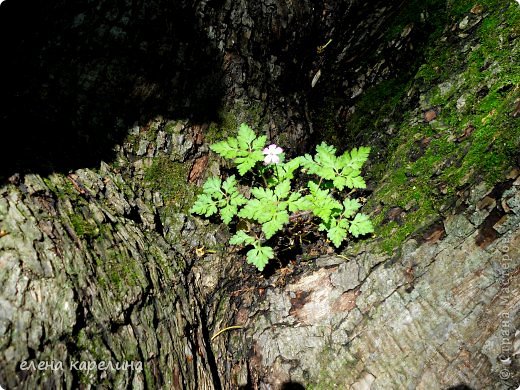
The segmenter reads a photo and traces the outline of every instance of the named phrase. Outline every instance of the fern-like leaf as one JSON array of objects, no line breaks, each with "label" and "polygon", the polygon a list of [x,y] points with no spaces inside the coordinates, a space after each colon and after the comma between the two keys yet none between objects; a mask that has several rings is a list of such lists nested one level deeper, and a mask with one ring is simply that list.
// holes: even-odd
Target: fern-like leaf
[{"label": "fern-like leaf", "polygon": [[236,234],[231,237],[229,243],[233,245],[251,245],[255,243],[255,239],[247,234],[244,230],[240,230],[236,232]]},{"label": "fern-like leaf", "polygon": [[214,214],[218,212],[217,202],[213,200],[211,196],[207,194],[201,194],[193,205],[189,212],[195,214],[204,215],[205,217],[209,217]]},{"label": "fern-like leaf", "polygon": [[289,216],[286,210],[278,210],[272,217],[270,220],[262,224],[262,231],[264,232],[266,239],[270,238],[275,234],[282,229],[285,224],[289,222]]},{"label": "fern-like leaf", "polygon": [[274,258],[274,252],[272,248],[268,246],[262,246],[258,245],[257,247],[255,244],[255,247],[247,252],[247,262],[256,266],[259,271],[263,271],[263,270],[270,259]]},{"label": "fern-like leaf", "polygon": [[308,186],[310,190],[310,194],[305,197],[310,207],[309,209],[317,216],[322,219],[327,224],[331,216],[340,213],[343,207],[340,203],[331,196],[329,190],[323,190],[319,188],[317,184],[313,182],[309,182]]},{"label": "fern-like leaf", "polygon": [[373,232],[374,230],[373,226],[368,216],[364,214],[358,213],[352,221],[350,225],[349,232],[355,237]]},{"label": "fern-like leaf", "polygon": [[264,136],[257,137],[253,130],[247,124],[241,124],[238,132],[237,137],[229,137],[224,141],[219,142],[210,146],[209,148],[221,156],[221,157],[233,160],[237,167],[238,172],[242,176],[252,169],[256,164],[264,159],[262,149],[265,145],[267,138]]},{"label": "fern-like leaf", "polygon": [[219,155],[224,158],[230,159],[234,159],[240,155],[241,155],[241,151],[239,148],[237,139],[233,137],[228,137],[227,140],[216,143],[210,146],[210,149]]},{"label": "fern-like leaf", "polygon": [[332,219],[331,221],[331,225],[329,229],[327,229],[327,236],[332,242],[337,249],[345,239],[347,237],[349,224],[348,220],[344,219],[339,219],[339,221]]},{"label": "fern-like leaf", "polygon": [[347,218],[349,218],[354,215],[361,206],[361,205],[358,200],[354,199],[346,199],[343,201],[343,205],[344,209],[342,215]]}]

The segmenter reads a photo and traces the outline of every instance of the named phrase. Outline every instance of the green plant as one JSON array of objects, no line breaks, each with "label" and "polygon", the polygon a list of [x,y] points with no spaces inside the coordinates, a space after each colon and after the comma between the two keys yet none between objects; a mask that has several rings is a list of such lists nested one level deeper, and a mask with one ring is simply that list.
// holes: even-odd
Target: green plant
[{"label": "green plant", "polygon": [[[232,160],[236,165],[240,177],[250,173],[247,177],[253,182],[252,186],[239,186],[234,174],[223,181],[218,177],[208,178],[203,187],[203,192],[199,195],[190,212],[208,217],[219,213],[224,223],[230,224],[236,216],[247,227],[238,229],[229,242],[233,245],[253,246],[247,253],[247,262],[255,265],[261,272],[270,259],[274,258],[274,249],[268,245],[271,238],[282,231],[296,213],[309,213],[319,222],[318,230],[326,232],[329,239],[338,248],[345,240],[349,233],[355,237],[373,232],[373,226],[367,216],[358,212],[362,204],[357,200],[349,197],[354,191],[343,195],[345,188],[352,189],[365,188],[366,184],[361,176],[361,169],[369,154],[370,149],[366,147],[355,148],[337,157],[335,148],[324,143],[318,145],[314,157],[309,154],[284,161],[283,149],[275,145],[265,146],[267,140],[265,136],[257,136],[249,126],[242,124],[236,137],[230,137],[211,146],[212,150],[224,158]],[[305,187],[294,188],[298,169],[311,178]]]}]

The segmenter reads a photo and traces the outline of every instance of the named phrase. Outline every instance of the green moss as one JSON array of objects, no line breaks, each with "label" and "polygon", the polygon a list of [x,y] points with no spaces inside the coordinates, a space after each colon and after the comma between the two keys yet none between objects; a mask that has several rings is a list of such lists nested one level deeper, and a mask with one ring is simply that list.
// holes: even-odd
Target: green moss
[{"label": "green moss", "polygon": [[232,109],[227,109],[219,111],[219,121],[211,123],[205,134],[205,138],[207,143],[211,144],[222,140],[229,136],[236,135],[237,132],[241,123],[246,123],[259,133],[261,128],[265,125],[263,113],[263,105],[259,103],[253,102],[248,103],[242,102],[236,102]]},{"label": "green moss", "polygon": [[228,111],[221,111],[219,114],[219,121],[211,123],[205,135],[206,141],[210,144],[217,142],[229,136],[235,135],[238,129],[240,124],[236,116],[232,113]]},{"label": "green moss", "polygon": [[146,384],[146,388],[148,388],[152,389],[156,387],[156,382],[151,370],[148,364],[144,363],[143,366],[143,372]]},{"label": "green moss", "polygon": [[196,189],[188,183],[188,176],[190,168],[187,164],[173,162],[164,156],[153,159],[151,166],[145,171],[144,182],[145,186],[153,191],[157,191],[162,195],[165,205],[166,212],[176,212],[180,211],[187,212],[193,203],[196,193]]},{"label": "green moss", "polygon": [[170,121],[166,123],[164,127],[164,131],[168,134],[176,134],[180,133],[186,122],[184,121]]},{"label": "green moss", "polygon": [[174,279],[178,273],[183,271],[185,269],[186,265],[182,257],[178,257],[174,259],[169,257],[162,251],[158,247],[152,246],[149,250],[151,255],[161,268],[165,279]]},{"label": "green moss", "polygon": [[73,228],[78,237],[83,238],[94,238],[99,236],[100,232],[97,225],[95,223],[87,221],[79,214],[73,214],[69,216],[70,220]]},{"label": "green moss", "polygon": [[415,76],[415,79],[420,81],[421,83],[428,84],[438,78],[439,72],[438,67],[434,68],[431,64],[423,64],[419,69]]},{"label": "green moss", "polygon": [[99,336],[92,334],[87,333],[86,329],[81,329],[78,333],[76,337],[76,344],[79,350],[89,351],[87,352],[97,361],[106,361],[111,359],[110,352],[106,350],[106,348]]},{"label": "green moss", "polygon": [[116,294],[123,296],[127,295],[129,288],[139,286],[144,283],[140,279],[142,276],[143,272],[141,263],[134,258],[131,254],[127,252],[126,248],[120,247],[115,248],[104,251],[104,257],[100,259],[96,263],[98,269],[96,273],[98,276],[98,283],[102,286],[108,287]]},{"label": "green moss", "polygon": [[459,18],[463,15],[469,12],[476,3],[474,0],[448,0],[448,5],[449,15],[451,16],[451,20],[455,20]]},{"label": "green moss", "polygon": [[[390,253],[399,248],[402,242],[423,226],[427,225],[438,218],[440,206],[444,204],[463,187],[484,181],[491,186],[504,179],[505,174],[517,160],[520,143],[520,133],[518,129],[518,119],[513,119],[511,115],[519,95],[520,81],[520,66],[516,60],[520,51],[519,37],[520,9],[514,3],[504,4],[494,0],[486,3],[483,21],[466,39],[454,42],[439,40],[431,43],[424,62],[413,77],[414,88],[423,92],[425,102],[439,111],[437,119],[429,123],[422,122],[422,116],[416,119],[417,111],[398,100],[394,109],[404,113],[401,118],[393,117],[396,122],[395,135],[387,144],[388,152],[386,160],[373,165],[368,176],[374,178],[385,173],[365,208],[368,212],[378,210],[373,219],[381,250]],[[389,103],[403,96],[398,86],[387,96],[375,93],[362,96],[356,108],[360,107],[359,115],[367,115],[366,107],[374,104],[374,98]],[[383,111],[371,109],[369,119],[355,119],[348,125],[356,129],[353,136],[366,127],[370,128],[369,120],[376,124],[384,118]],[[456,21],[476,3],[463,2],[449,7],[448,20]],[[404,217],[397,221],[387,221],[388,211],[393,207],[400,207],[406,211]],[[426,140],[421,154],[412,159],[413,151],[418,151],[417,143]],[[465,106],[457,108],[457,101],[463,95],[465,99]],[[461,49],[471,41],[470,52]]]}]

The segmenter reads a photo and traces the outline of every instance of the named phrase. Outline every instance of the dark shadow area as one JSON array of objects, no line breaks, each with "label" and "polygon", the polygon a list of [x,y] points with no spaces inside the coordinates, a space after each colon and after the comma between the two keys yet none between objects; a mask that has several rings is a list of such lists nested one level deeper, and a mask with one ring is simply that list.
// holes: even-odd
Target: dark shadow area
[{"label": "dark shadow area", "polygon": [[35,0],[8,0],[0,5],[0,133],[0,182],[16,172],[35,172],[45,174],[55,171],[64,172],[77,168],[97,166],[101,160],[109,161],[113,156],[113,146],[120,142],[137,120],[141,124],[159,115],[174,119],[188,118],[195,122],[201,122],[216,118],[223,96],[221,81],[221,57],[205,36],[189,1],[175,1],[155,0],[143,2],[117,1],[72,1],[46,2]]},{"label": "dark shadow area", "polygon": [[[387,5],[382,22],[371,36],[356,40],[345,50],[344,46],[335,46],[333,42],[327,49],[327,55],[323,55],[320,66],[323,76],[309,94],[309,107],[316,126],[312,145],[321,142],[324,136],[339,146],[344,144],[350,147],[371,144],[385,150],[389,138],[380,130],[384,124],[376,123],[376,119],[382,117],[398,121],[403,113],[396,108],[401,99],[392,99],[400,93],[403,100],[406,96],[404,92],[409,81],[416,73],[423,61],[425,53],[424,49],[432,39],[436,39],[440,26],[444,27],[446,23],[446,3],[436,1],[427,3],[416,0],[405,0]],[[366,11],[361,2],[350,10],[351,17],[338,27],[336,34],[344,37],[353,36],[363,36],[363,31],[367,28],[364,21]],[[411,26],[408,35],[401,35],[407,26]],[[423,13],[429,15],[424,21],[420,17]],[[418,100],[418,94],[409,98]],[[337,80],[345,80],[345,85]],[[377,115],[383,111],[386,115]],[[351,88],[358,85],[359,89]],[[345,151],[340,147],[339,152]]]},{"label": "dark shadow area", "polygon": [[305,388],[302,384],[295,382],[287,382],[283,384],[282,383],[281,390],[305,390]]}]

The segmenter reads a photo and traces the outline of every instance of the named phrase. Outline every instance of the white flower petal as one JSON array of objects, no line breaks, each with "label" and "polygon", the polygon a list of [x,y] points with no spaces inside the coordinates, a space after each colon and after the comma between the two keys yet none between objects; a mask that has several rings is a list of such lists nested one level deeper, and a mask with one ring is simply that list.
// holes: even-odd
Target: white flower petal
[{"label": "white flower petal", "polygon": [[263,154],[265,155],[264,162],[265,165],[273,163],[279,163],[280,159],[279,154],[283,153],[283,149],[274,144],[272,144],[267,147],[263,149]]}]

